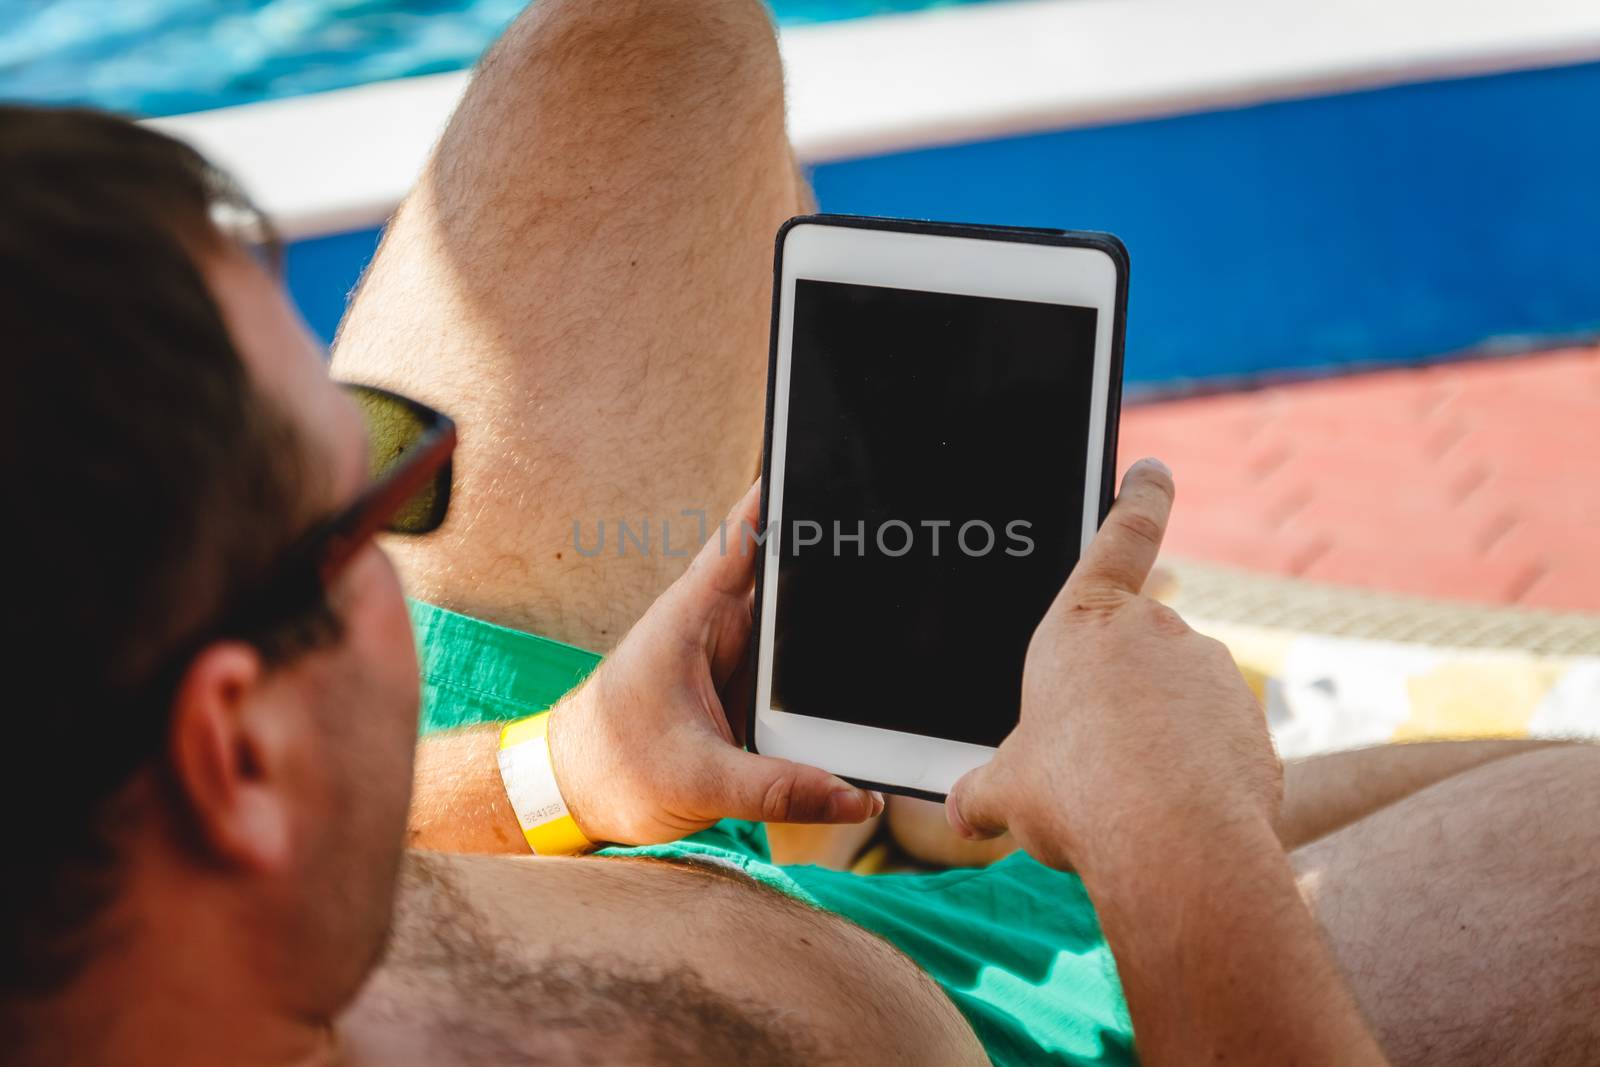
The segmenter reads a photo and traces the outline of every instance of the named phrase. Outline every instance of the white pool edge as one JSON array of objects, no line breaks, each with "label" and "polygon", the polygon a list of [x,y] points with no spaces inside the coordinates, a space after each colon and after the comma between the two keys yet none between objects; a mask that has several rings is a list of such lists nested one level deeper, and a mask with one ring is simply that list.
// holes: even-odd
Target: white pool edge
[{"label": "white pool edge", "polygon": [[[1026,0],[783,29],[780,38],[789,81],[791,136],[803,161],[814,162],[1455,77],[1562,66],[1600,59],[1600,5],[1590,0],[1523,0],[1516,4],[1478,0],[1328,0],[1315,8],[1268,0]],[[411,185],[466,84],[467,74],[445,74],[156,120],[151,124],[190,141],[236,174],[292,240],[365,228],[383,222]]]}]

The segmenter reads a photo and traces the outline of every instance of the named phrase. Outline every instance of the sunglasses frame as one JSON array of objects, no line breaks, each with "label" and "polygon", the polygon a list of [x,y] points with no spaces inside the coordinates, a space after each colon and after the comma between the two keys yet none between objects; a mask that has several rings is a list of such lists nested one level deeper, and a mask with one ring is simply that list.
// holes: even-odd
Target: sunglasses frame
[{"label": "sunglasses frame", "polygon": [[[403,407],[425,424],[421,434],[382,477],[371,484],[353,503],[307,535],[324,543],[317,573],[324,583],[331,581],[366,541],[385,529],[398,534],[421,535],[439,528],[447,513],[452,484],[452,455],[458,439],[454,422],[448,416],[413,399],[375,386],[340,383],[346,391],[372,394]],[[436,498],[424,525],[416,529],[392,526],[395,517],[412,497],[432,480],[437,484]]]},{"label": "sunglasses frame", "polygon": [[[250,637],[265,634],[307,610],[327,590],[366,543],[385,530],[416,536],[436,530],[445,517],[450,497],[452,456],[458,439],[455,424],[448,416],[405,396],[373,386],[339,383],[345,390],[371,393],[404,407],[425,425],[421,435],[404,451],[395,464],[348,505],[317,524],[295,542],[266,573],[264,580],[211,630],[212,637]],[[397,513],[432,480],[438,482],[437,496],[426,527],[407,529],[390,527]]]},{"label": "sunglasses frame", "polygon": [[[446,515],[451,491],[451,459],[458,438],[451,418],[414,400],[376,387],[339,383],[348,390],[363,390],[402,405],[422,422],[425,429],[384,474],[366,487],[355,500],[320,522],[295,541],[233,607],[165,658],[129,696],[130,703],[167,700],[196,655],[215,640],[246,640],[267,651],[274,647],[272,634],[317,608],[329,588],[368,540],[387,527],[412,496],[434,479],[438,482],[435,502],[423,525],[394,531],[421,535],[439,527]],[[105,758],[133,767],[141,757],[138,742],[97,746]],[[142,721],[139,715],[124,715],[113,720],[129,725]]]}]

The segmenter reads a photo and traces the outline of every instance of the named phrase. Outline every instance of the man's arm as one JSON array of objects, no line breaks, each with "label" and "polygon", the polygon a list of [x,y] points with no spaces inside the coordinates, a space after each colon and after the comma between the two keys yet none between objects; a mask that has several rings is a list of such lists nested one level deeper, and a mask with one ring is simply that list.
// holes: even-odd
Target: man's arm
[{"label": "man's arm", "polygon": [[1102,848],[1084,854],[1079,868],[1119,967],[1143,1064],[1167,1064],[1378,1065],[1384,1059],[1333,961],[1316,921],[1300,896],[1287,858],[1265,818],[1216,810],[1192,809],[1166,817],[1123,826],[1124,832],[1138,835],[1141,845]]},{"label": "man's arm", "polygon": [[[587,681],[552,709],[547,737],[557,785],[577,825],[591,841],[636,844],[671,841],[727,818],[800,823],[858,823],[883,811],[883,798],[816,768],[744,751],[736,742],[728,720],[740,721],[748,694],[745,653],[751,629],[751,590],[760,549],[744,533],[758,522],[759,491],[753,486],[726,520],[731,536],[710,538],[682,577],[664,592]],[[418,749],[410,825],[411,845],[440,850],[478,852],[528,851],[498,770],[499,726],[482,726],[425,739]]]},{"label": "man's arm", "polygon": [[1095,902],[1124,987],[1143,1063],[1160,1064],[1380,1065],[1385,1062],[1300,895],[1275,827],[1282,801],[1282,777],[1260,709],[1222,644],[1193,633],[1173,611],[1139,594],[1165,531],[1173,491],[1169,473],[1155,463],[1132,468],[1112,513],[1033,637],[1025,667],[1021,722],[990,763],[959,780],[946,803],[951,824],[966,837],[985,837],[1009,828],[1024,849],[1046,864],[1077,869]]},{"label": "man's arm", "polygon": [[499,775],[498,756],[500,726],[496,724],[462,728],[424,738],[417,748],[407,844],[413,847],[450,852],[487,853],[526,853],[528,849]]}]

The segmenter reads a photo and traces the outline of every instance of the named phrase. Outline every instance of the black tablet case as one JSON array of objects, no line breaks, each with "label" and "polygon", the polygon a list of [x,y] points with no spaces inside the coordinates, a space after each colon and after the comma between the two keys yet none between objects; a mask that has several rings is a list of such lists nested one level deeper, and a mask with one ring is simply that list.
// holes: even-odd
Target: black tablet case
[{"label": "black tablet case", "polygon": [[[1098,522],[1104,521],[1113,500],[1123,375],[1123,358],[1129,266],[1127,250],[1119,239],[1107,233],[1007,226],[960,224],[864,216],[818,214],[793,217],[780,226],[775,243],[773,294],[762,465],[760,524],[764,532],[768,518],[779,333],[778,324],[782,293],[782,257],[788,230],[798,225],[823,225],[1058,246],[1093,248],[1111,257],[1118,275],[1114,302],[1107,402],[1107,427],[1104,445]],[[751,695],[744,725],[744,740],[754,753],[757,676],[754,659],[758,654],[765,564],[756,567],[752,642],[749,649]],[[944,794],[852,778],[846,779],[861,787],[942,802]]]}]

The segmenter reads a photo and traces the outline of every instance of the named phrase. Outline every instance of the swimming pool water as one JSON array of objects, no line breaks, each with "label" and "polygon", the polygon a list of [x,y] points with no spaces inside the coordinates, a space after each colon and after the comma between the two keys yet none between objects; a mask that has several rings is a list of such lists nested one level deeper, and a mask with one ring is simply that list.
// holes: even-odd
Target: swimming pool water
[{"label": "swimming pool water", "polygon": [[[147,116],[168,115],[351,86],[375,81],[466,68],[525,5],[527,0],[0,0],[0,99],[98,106]],[[770,0],[780,24],[828,21],[988,0]]]}]

